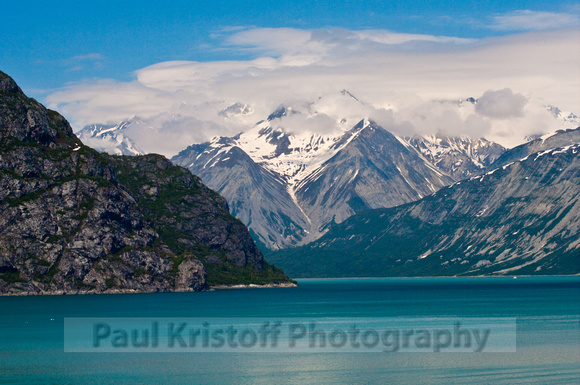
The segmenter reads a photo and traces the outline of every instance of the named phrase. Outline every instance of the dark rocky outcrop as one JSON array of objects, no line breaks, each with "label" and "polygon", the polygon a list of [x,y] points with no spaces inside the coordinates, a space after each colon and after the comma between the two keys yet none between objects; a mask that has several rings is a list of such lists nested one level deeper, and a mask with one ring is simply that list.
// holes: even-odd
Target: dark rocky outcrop
[{"label": "dark rocky outcrop", "polygon": [[108,293],[129,292],[201,291],[214,284],[241,284],[283,282],[290,281],[279,270],[267,264],[242,223],[230,216],[226,201],[183,168],[174,166],[161,155],[124,157],[102,154],[82,144],[63,117],[26,96],[11,78],[0,71],[0,294]]}]

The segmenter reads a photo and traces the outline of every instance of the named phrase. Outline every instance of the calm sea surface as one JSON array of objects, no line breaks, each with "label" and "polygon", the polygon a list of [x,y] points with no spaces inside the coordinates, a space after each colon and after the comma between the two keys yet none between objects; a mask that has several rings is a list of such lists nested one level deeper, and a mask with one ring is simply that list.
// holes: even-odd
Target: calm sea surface
[{"label": "calm sea surface", "polygon": [[[580,277],[503,278],[350,279],[299,280],[299,288],[271,289],[222,290],[213,292],[128,295],[0,297],[0,384],[98,384],[113,383],[136,384],[363,384],[472,383],[491,384],[537,383],[580,384]],[[515,318],[517,323],[517,351],[512,353],[248,353],[64,353],[64,319],[70,317],[221,318],[311,319],[392,317],[411,319],[500,317]]]}]

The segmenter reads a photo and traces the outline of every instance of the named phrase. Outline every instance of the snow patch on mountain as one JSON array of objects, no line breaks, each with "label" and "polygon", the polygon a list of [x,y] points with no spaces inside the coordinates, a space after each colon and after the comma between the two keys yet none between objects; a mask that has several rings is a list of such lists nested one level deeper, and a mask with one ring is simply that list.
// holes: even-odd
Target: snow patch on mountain
[{"label": "snow patch on mountain", "polygon": [[76,134],[83,143],[94,148],[98,151],[119,155],[141,155],[146,154],[127,134],[128,127],[135,124],[146,124],[136,116],[128,120],[115,125],[107,125],[95,124],[86,126]]},{"label": "snow patch on mountain", "polygon": [[228,118],[228,117],[244,115],[248,115],[253,113],[253,108],[249,105],[238,102],[224,109],[218,112],[220,116]]},{"label": "snow patch on mountain", "polygon": [[580,118],[574,113],[570,111],[562,111],[557,107],[550,105],[546,105],[545,108],[558,120],[565,126],[568,128],[575,128],[580,126]]},{"label": "snow patch on mountain", "polygon": [[475,139],[466,136],[456,137],[450,137],[442,135],[430,135],[406,137],[404,141],[421,153],[429,162],[433,164],[440,170],[458,180],[464,179],[478,174],[495,161],[506,149],[498,144],[487,140],[483,138]]}]

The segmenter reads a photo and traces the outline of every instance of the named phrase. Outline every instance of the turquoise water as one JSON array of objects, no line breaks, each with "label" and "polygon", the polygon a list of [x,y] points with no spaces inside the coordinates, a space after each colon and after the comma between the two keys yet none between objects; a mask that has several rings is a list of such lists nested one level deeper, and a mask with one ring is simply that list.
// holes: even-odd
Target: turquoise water
[{"label": "turquoise water", "polygon": [[[299,288],[277,289],[222,290],[208,293],[182,293],[127,295],[14,297],[0,297],[0,384],[97,384],[114,383],[137,384],[357,384],[475,383],[488,384],[539,383],[580,383],[580,277],[504,278],[345,279],[299,280]],[[379,317],[434,318],[514,317],[517,321],[517,351],[513,353],[334,353],[327,354],[285,353],[260,354],[216,353],[64,353],[64,317],[156,317],[235,318],[244,317],[309,319]]]}]

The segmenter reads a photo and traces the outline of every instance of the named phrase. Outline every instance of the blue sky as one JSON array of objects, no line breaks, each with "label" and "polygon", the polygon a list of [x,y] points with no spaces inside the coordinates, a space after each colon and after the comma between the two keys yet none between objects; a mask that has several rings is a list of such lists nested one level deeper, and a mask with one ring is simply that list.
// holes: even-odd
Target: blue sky
[{"label": "blue sky", "polygon": [[506,35],[535,28],[525,25],[499,26],[496,18],[520,11],[544,12],[555,15],[579,15],[578,2],[552,2],[532,0],[452,1],[338,1],[334,0],[286,1],[166,1],[126,0],[80,1],[76,0],[40,1],[1,0],[0,25],[0,69],[14,77],[29,94],[42,100],[46,94],[69,83],[104,78],[126,81],[134,77],[134,71],[156,63],[175,60],[206,61],[254,58],[257,53],[229,48],[223,44],[223,36],[237,27],[286,27],[300,29],[341,28],[349,30],[381,29],[393,32],[475,38]]}]

